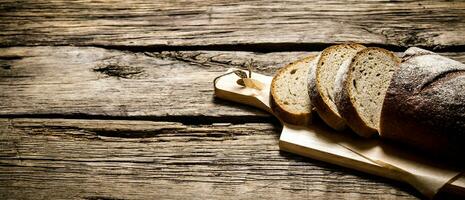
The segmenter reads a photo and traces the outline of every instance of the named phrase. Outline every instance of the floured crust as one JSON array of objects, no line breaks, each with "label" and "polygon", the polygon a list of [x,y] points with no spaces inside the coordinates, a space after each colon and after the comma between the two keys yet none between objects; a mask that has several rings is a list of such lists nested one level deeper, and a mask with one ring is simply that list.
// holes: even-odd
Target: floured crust
[{"label": "floured crust", "polygon": [[[365,123],[360,114],[359,114],[352,101],[352,95],[350,88],[352,73],[348,73],[346,78],[342,81],[342,85],[343,89],[337,94],[336,99],[336,104],[341,115],[345,119],[347,124],[354,132],[363,137],[369,137],[378,134],[378,130],[369,126],[367,123]],[[364,56],[366,52],[373,51],[378,51],[382,52],[387,56],[389,56],[392,60],[396,60],[400,63],[400,59],[395,55],[391,52],[381,48],[371,47],[360,51],[355,55],[349,67],[349,71],[352,71],[354,67],[354,61],[358,59],[359,57]]]},{"label": "floured crust", "polygon": [[300,125],[305,126],[311,124],[312,116],[312,109],[310,109],[306,112],[294,112],[287,109],[286,108],[283,101],[279,97],[276,91],[277,90],[277,86],[276,82],[277,78],[288,71],[288,69],[294,65],[301,63],[306,62],[310,64],[314,61],[316,57],[315,55],[311,55],[300,60],[294,62],[282,68],[277,72],[272,81],[270,93],[271,93],[270,104],[272,110],[273,110],[274,114],[278,116],[282,120],[285,122],[296,125]]},{"label": "floured crust", "polygon": [[318,63],[316,68],[310,74],[310,78],[308,86],[309,95],[311,100],[315,107],[318,114],[327,125],[336,130],[342,130],[346,128],[346,123],[344,119],[339,115],[337,108],[331,108],[330,104],[329,99],[325,98],[321,92],[324,90],[320,85],[320,80],[316,77],[318,77],[319,70],[323,70],[325,69],[320,69],[323,61],[325,61],[327,56],[329,56],[334,51],[346,48],[352,48],[353,50],[366,48],[362,45],[353,43],[344,44],[336,45],[331,46],[322,51],[318,59]]},{"label": "floured crust", "polygon": [[417,48],[411,48],[406,51],[399,71],[395,73],[386,94],[382,111],[380,126],[380,133],[382,138],[390,139],[428,152],[434,155],[455,161],[460,160],[464,161],[465,143],[465,64],[450,59],[428,51]]}]

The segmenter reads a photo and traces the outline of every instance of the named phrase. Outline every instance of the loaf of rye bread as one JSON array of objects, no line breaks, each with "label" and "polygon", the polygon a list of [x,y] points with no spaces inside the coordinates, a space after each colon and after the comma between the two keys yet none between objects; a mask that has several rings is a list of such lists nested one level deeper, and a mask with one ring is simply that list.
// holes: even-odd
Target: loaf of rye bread
[{"label": "loaf of rye bread", "polygon": [[445,157],[454,160],[465,160],[465,64],[459,62],[419,48],[409,48],[404,54],[400,68],[394,74],[385,96],[381,114],[380,125],[380,133],[381,137],[399,142],[412,147],[415,147],[441,157]]},{"label": "loaf of rye bread", "polygon": [[[368,48],[360,50],[350,62],[344,62],[341,66],[334,85],[335,102],[342,117],[355,132],[362,136],[368,136],[373,132],[379,133],[382,139],[391,140],[413,149],[419,149],[442,158],[455,161],[460,164],[465,162],[465,64],[450,59],[432,52],[412,47],[405,52],[401,62],[393,53],[379,48]],[[316,70],[317,62],[310,57],[291,64],[280,70],[275,77],[272,84],[272,103],[273,111],[283,120],[293,124],[304,125],[308,124],[311,114],[312,103],[311,99],[304,98],[300,93],[304,93],[302,78],[306,79],[310,82],[316,82],[316,76],[297,77]],[[365,133],[359,127],[364,123],[372,130]],[[349,115],[346,113],[356,113],[359,117],[355,119],[353,114]],[[354,93],[355,89],[363,89],[358,94]],[[368,105],[373,102],[373,106],[359,105],[364,102]],[[294,73],[296,68],[300,73]],[[359,120],[363,123],[353,123]],[[321,59],[320,55],[316,60]],[[380,81],[376,81],[379,76]],[[286,100],[290,104],[285,104]]]}]

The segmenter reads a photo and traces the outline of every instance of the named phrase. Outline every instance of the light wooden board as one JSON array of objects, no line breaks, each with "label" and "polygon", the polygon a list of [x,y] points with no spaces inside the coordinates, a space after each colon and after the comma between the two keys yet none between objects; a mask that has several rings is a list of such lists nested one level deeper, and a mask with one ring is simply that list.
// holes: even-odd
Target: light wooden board
[{"label": "light wooden board", "polygon": [[[300,127],[288,124],[283,121],[283,128],[280,138],[280,147],[282,150],[347,167],[389,178],[410,183],[422,192],[425,196],[432,197],[442,186],[450,184],[449,188],[457,187],[459,191],[463,191],[462,185],[464,184],[465,178],[454,179],[462,172],[460,168],[456,168],[439,163],[435,163],[426,157],[405,150],[401,150],[397,147],[390,144],[382,143],[378,140],[364,140],[348,133],[344,133],[333,131],[323,126],[323,124],[314,124],[308,127]],[[226,74],[215,79],[215,94],[217,97],[257,107],[272,113],[270,106],[270,86],[272,77],[259,74],[253,74],[254,79],[261,81],[266,87],[261,90],[249,89],[235,83],[239,78],[230,70]],[[382,150],[375,153],[371,149],[376,150]],[[465,193],[460,194],[465,196]]]}]

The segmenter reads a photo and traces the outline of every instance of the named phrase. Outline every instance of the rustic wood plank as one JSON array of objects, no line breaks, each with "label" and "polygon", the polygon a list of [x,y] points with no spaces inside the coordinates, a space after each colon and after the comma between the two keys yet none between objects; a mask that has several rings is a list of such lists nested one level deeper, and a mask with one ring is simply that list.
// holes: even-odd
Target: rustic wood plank
[{"label": "rustic wood plank", "polygon": [[86,1],[82,0],[68,1],[59,0],[43,1],[3,0],[0,4],[0,46],[49,45],[80,45],[153,47],[182,46],[223,49],[228,48],[237,49],[244,48],[249,49],[272,50],[299,48],[311,48],[318,44],[327,44],[351,41],[367,44],[404,46],[419,46],[443,48],[463,48],[465,44],[465,1],[389,1],[385,0],[367,1],[296,1],[292,0],[280,1],[238,1],[209,0],[205,1],[126,1],[122,0],[104,1]]},{"label": "rustic wood plank", "polygon": [[242,124],[184,125],[180,123],[165,122],[109,120],[40,119],[0,119],[0,189],[0,199],[61,199],[80,198],[91,199],[104,198],[127,199],[244,199],[258,198],[263,199],[309,199],[325,197],[331,199],[411,199],[418,195],[414,190],[402,184],[301,157],[280,152],[277,144],[279,127],[264,123]]},{"label": "rustic wood plank", "polygon": [[[184,123],[199,123],[220,121],[239,122],[270,121],[270,115],[253,108],[214,99],[212,81],[217,76],[223,73],[230,67],[237,67],[242,68],[253,59],[252,64],[259,72],[270,75],[285,64],[309,54],[316,54],[316,52],[291,52],[269,53],[205,51],[164,52],[158,53],[136,53],[125,51],[107,50],[100,48],[72,47],[20,47],[16,48],[0,48],[0,116],[23,116],[40,115],[48,117],[97,118],[123,118],[130,117],[134,119],[153,119],[175,121],[183,120]],[[465,53],[442,53],[460,61],[465,61]]]},{"label": "rustic wood plank", "polygon": [[[0,115],[48,115],[69,116],[133,117],[149,117],[153,119],[160,117],[186,117],[194,123],[198,120],[214,121],[217,117],[228,116],[233,121],[241,120],[247,117],[269,120],[270,116],[259,110],[233,104],[213,98],[213,78],[225,72],[228,67],[242,67],[253,58],[253,64],[258,70],[273,73],[277,67],[296,58],[308,54],[300,52],[261,54],[246,52],[175,52],[153,53],[137,53],[107,50],[99,48],[53,47],[38,47],[34,48],[14,48],[0,49]],[[204,116],[204,119],[195,118],[191,116]]]}]

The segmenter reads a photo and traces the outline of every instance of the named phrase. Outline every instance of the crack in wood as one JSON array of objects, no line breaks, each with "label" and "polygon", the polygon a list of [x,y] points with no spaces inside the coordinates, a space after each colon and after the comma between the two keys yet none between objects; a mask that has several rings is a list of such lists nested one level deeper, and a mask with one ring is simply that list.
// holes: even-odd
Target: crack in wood
[{"label": "crack in wood", "polygon": [[0,60],[11,60],[9,61],[14,60],[19,60],[23,58],[22,56],[8,55],[4,55],[6,56],[0,56]]},{"label": "crack in wood", "polygon": [[[342,43],[343,42],[333,43],[325,43],[285,42],[277,42],[273,43],[249,43],[227,44],[196,45],[183,46],[181,45],[145,45],[141,46],[131,45],[101,45],[97,44],[89,45],[78,45],[84,47],[97,47],[112,50],[116,50],[136,52],[151,52],[174,51],[242,51],[262,53],[283,52],[317,51],[321,51],[326,48],[333,45]],[[409,46],[404,46],[381,43],[360,43],[364,45],[380,47],[393,51],[405,51]],[[461,51],[465,45],[460,45],[456,46],[452,45],[447,45],[440,48],[436,48],[437,51],[452,52],[457,51]],[[418,47],[428,49],[432,49],[436,46],[415,45]]]},{"label": "crack in wood", "polygon": [[[164,142],[176,140],[181,140],[187,142],[236,140],[238,136],[247,136],[251,133],[243,130],[243,126],[250,126],[249,131],[262,130],[253,127],[253,124],[260,126],[263,124],[252,123],[236,124],[188,125],[175,122],[162,122],[142,121],[120,120],[105,120],[47,119],[38,119],[30,118],[24,119],[16,118],[14,119],[0,119],[0,124],[6,124],[8,131],[14,133],[26,129],[31,130],[28,132],[24,132],[26,135],[35,136],[70,138],[89,140],[111,141],[115,139],[119,140],[132,139],[148,139],[152,142]],[[15,150],[15,154],[17,158],[22,159],[19,152],[21,150],[16,146],[18,141],[14,140],[11,147]],[[280,131],[280,126],[276,125],[270,130]],[[232,129],[234,127],[239,129]]]},{"label": "crack in wood", "polygon": [[12,55],[7,55],[5,56],[0,56],[0,68],[6,70],[11,70],[13,65],[12,62],[17,61],[22,59],[24,57]]},{"label": "crack in wood", "polygon": [[9,70],[11,69],[11,65],[9,64],[4,63],[0,63],[0,66],[2,69]]},{"label": "crack in wood", "polygon": [[136,67],[113,63],[115,64],[105,64],[97,67],[93,69],[94,72],[98,72],[106,75],[110,77],[114,77],[127,79],[131,79],[139,77],[144,71],[142,67]]},{"label": "crack in wood", "polygon": [[151,121],[174,122],[179,122],[185,125],[206,125],[218,123],[243,124],[246,123],[277,123],[278,125],[279,121],[271,115],[267,116],[202,116],[185,115],[171,116],[143,116],[145,115],[137,116],[119,116],[99,115],[77,114],[54,114],[0,114],[0,118],[33,118],[40,119],[38,118],[57,119],[84,119],[107,120],[128,120],[137,121],[142,120]]},{"label": "crack in wood", "polygon": [[85,198],[83,199],[90,200],[124,200],[126,199],[112,197],[108,196],[87,196],[82,198]]},{"label": "crack in wood", "polygon": [[222,55],[215,55],[217,56],[208,57],[203,59],[199,59],[199,56],[204,54],[199,52],[192,54],[187,54],[182,52],[176,51],[164,51],[160,52],[144,52],[144,56],[145,55],[156,58],[163,59],[168,59],[194,64],[201,67],[210,66],[221,66],[225,68],[230,68],[230,67],[247,69],[248,64],[254,68],[262,68],[266,66],[260,66],[252,60],[252,57],[249,61],[243,60],[239,63],[231,64],[232,60],[219,60],[214,58]]}]

